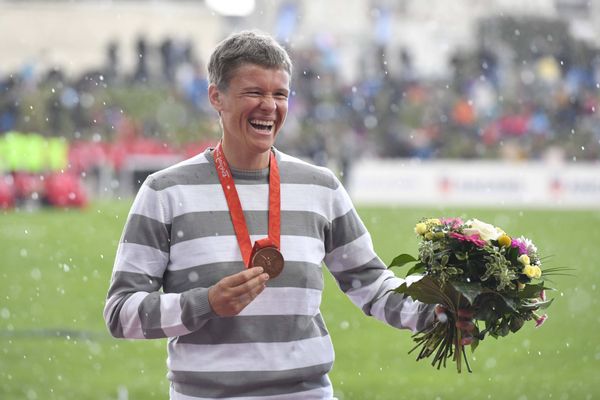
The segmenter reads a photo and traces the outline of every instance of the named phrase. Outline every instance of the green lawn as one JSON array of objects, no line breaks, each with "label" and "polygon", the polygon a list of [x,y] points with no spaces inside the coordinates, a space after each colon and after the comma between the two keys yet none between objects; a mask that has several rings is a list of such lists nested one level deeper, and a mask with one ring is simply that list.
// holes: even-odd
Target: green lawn
[{"label": "green lawn", "polygon": [[[453,368],[438,371],[424,361],[417,362],[407,352],[411,346],[410,332],[396,330],[363,316],[338,290],[329,275],[322,308],[336,348],[336,363],[331,376],[339,399],[511,399],[522,400],[545,399],[600,399],[600,348],[598,302],[596,295],[600,281],[600,211],[484,210],[445,210],[390,208],[361,208],[359,212],[370,230],[380,257],[388,263],[399,252],[416,252],[417,239],[412,232],[413,225],[422,216],[459,215],[478,218],[498,225],[508,232],[530,236],[543,254],[552,256],[546,265],[575,267],[577,277],[557,277],[554,283],[560,290],[551,294],[556,300],[548,312],[551,316],[542,328],[534,329],[531,323],[516,334],[497,340],[488,337],[478,348],[471,362],[474,373],[458,375]],[[0,213],[0,275],[4,288],[0,298],[0,399],[163,399],[167,397],[165,341],[127,341],[112,339],[106,332],[102,318],[102,309],[116,246],[129,205],[125,202],[93,204],[86,210],[44,210],[33,213],[13,212]]]}]

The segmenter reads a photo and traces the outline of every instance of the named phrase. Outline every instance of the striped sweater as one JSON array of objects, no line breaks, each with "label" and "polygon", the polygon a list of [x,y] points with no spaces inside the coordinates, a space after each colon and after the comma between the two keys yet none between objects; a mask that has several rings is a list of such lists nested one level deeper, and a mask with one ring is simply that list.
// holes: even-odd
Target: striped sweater
[{"label": "striped sweater", "polygon": [[[344,188],[329,170],[317,167],[275,150],[281,177],[281,250],[285,259],[285,268],[280,276],[267,282],[267,288],[236,317],[219,317],[211,309],[208,299],[208,288],[224,277],[242,271],[244,266],[224,195],[217,176],[211,152],[208,150],[188,160],[149,176],[140,189],[130,211],[118,248],[113,273],[104,311],[104,318],[112,335],[121,338],[168,338],[168,375],[171,399],[253,399],[269,397],[279,399],[329,399],[334,395],[328,375],[334,360],[333,345],[319,310],[324,282],[322,264],[326,265],[341,289],[365,313],[399,328],[422,329],[433,321],[432,307],[386,291],[399,285],[401,280],[388,271],[374,252],[370,236],[355,210]],[[252,241],[268,236],[268,169],[257,171],[234,171],[233,175]]]}]

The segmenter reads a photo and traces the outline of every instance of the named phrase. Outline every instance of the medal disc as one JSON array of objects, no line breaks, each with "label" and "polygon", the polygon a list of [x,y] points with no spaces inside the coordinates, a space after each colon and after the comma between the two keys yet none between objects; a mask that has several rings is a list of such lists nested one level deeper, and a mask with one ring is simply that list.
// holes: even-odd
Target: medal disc
[{"label": "medal disc", "polygon": [[277,248],[273,247],[265,247],[256,251],[251,260],[251,267],[262,267],[264,271],[269,275],[270,279],[277,277],[282,271],[284,266],[284,261],[283,257],[281,253]]}]

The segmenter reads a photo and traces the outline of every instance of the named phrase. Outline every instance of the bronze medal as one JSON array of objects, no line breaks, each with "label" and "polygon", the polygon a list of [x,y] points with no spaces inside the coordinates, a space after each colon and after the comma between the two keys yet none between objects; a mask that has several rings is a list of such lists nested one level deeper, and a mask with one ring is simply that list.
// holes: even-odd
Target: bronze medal
[{"label": "bronze medal", "polygon": [[270,279],[277,277],[282,271],[284,266],[284,259],[281,253],[277,248],[273,247],[265,247],[256,251],[253,256],[250,263],[250,267],[262,267],[264,271],[269,275]]}]

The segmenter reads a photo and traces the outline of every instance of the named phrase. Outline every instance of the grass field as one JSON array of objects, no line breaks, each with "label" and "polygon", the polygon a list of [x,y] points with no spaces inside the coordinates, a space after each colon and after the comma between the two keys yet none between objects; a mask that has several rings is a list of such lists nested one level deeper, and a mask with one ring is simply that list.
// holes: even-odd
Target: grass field
[{"label": "grass field", "polygon": [[[422,216],[452,215],[474,217],[499,225],[507,231],[525,235],[534,239],[542,254],[554,256],[546,263],[550,266],[568,266],[576,268],[576,277],[557,277],[554,283],[560,290],[551,294],[557,300],[548,311],[550,317],[542,328],[534,329],[531,323],[514,335],[498,340],[487,338],[472,356],[471,365],[475,373],[458,375],[453,368],[438,371],[424,361],[417,362],[407,352],[411,346],[410,332],[396,330],[363,316],[340,292],[328,275],[322,308],[336,348],[336,362],[331,377],[339,399],[513,399],[518,400],[551,399],[600,399],[600,318],[597,295],[600,282],[600,211],[484,210],[444,210],[389,208],[359,208],[360,213],[371,232],[379,255],[387,263],[399,252],[416,252],[417,241],[412,232],[413,224]],[[9,212],[0,214],[0,276],[3,288],[0,298],[0,399],[167,399],[165,340],[129,341],[112,339],[107,333],[101,315],[116,246],[129,205],[125,202],[92,204],[87,210],[43,210],[35,213]]]}]

